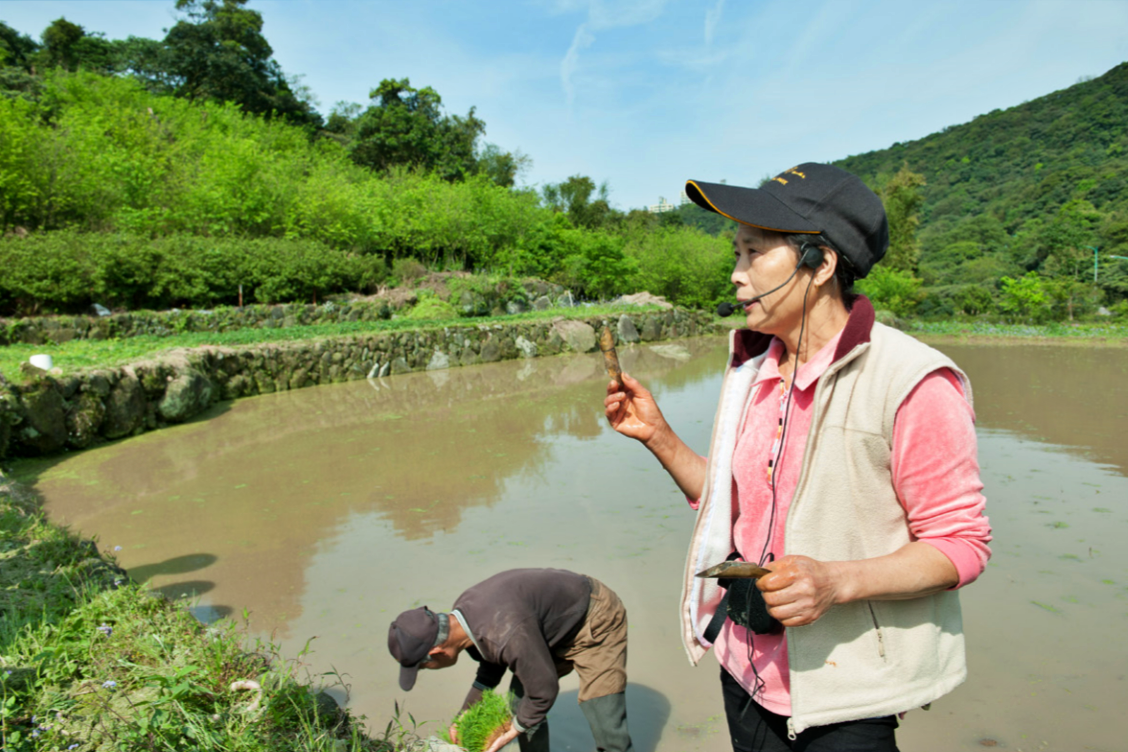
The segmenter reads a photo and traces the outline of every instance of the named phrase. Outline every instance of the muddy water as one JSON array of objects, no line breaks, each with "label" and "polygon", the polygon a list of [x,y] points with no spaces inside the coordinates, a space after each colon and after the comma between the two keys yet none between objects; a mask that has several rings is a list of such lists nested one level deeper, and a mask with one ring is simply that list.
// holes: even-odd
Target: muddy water
[{"label": "muddy water", "polygon": [[[311,673],[340,672],[349,686],[352,706],[381,725],[397,699],[420,720],[448,719],[473,677],[473,661],[421,677],[413,693],[401,693],[385,646],[387,623],[399,611],[419,604],[446,609],[463,588],[504,568],[527,566],[567,567],[597,577],[619,592],[631,613],[629,716],[638,750],[728,750],[713,658],[691,669],[677,639],[678,584],[693,513],[644,449],[609,432],[599,410],[604,381],[598,355],[513,362],[296,391],[232,403],[196,422],[52,461],[24,462],[16,470],[40,492],[51,515],[112,547],[132,574],[171,596],[185,595],[202,620],[249,611],[252,630],[275,636],[291,656],[312,640],[304,659]],[[989,740],[1010,749],[1125,750],[1122,704],[1128,693],[1128,656],[1123,639],[1128,617],[1128,450],[1123,440],[1128,397],[1128,350],[1013,346],[944,348],[970,373],[975,385],[983,471],[995,535],[995,555],[984,578],[963,592],[971,680],[932,708],[907,715],[899,738],[905,750],[979,749]],[[720,339],[623,350],[623,366],[654,389],[669,419],[695,450],[706,451],[724,357]],[[590,734],[575,703],[577,683],[569,676],[550,718],[555,749],[590,750]]]}]

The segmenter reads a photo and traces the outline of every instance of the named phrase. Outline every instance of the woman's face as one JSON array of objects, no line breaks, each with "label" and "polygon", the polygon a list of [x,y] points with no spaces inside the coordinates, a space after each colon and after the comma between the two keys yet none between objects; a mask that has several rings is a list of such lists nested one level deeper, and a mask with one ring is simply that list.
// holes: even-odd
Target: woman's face
[{"label": "woman's face", "polygon": [[743,302],[747,326],[756,331],[770,334],[781,335],[799,327],[802,316],[803,300],[812,272],[805,267],[780,289],[752,302],[754,297],[781,285],[795,269],[799,259],[798,252],[776,234],[741,224],[733,241],[735,264],[731,279],[736,289],[736,297]]}]

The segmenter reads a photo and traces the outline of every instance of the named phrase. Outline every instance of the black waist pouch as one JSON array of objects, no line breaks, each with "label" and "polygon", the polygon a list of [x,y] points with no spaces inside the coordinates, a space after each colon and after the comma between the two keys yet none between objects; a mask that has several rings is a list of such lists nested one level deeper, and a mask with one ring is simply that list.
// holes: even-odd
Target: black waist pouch
[{"label": "black waist pouch", "polygon": [[[783,625],[769,614],[762,593],[756,586],[754,579],[736,578],[718,578],[718,585],[727,591],[704,634],[706,640],[711,643],[715,642],[726,617],[735,623],[757,634],[775,634],[783,631]],[[739,552],[733,551],[725,561],[733,561],[741,558]]]},{"label": "black waist pouch", "polygon": [[756,579],[742,579],[721,580],[717,582],[727,589],[724,604],[728,618],[738,625],[750,630],[756,634],[774,634],[783,631],[783,625],[769,614],[762,592],[756,587]]}]

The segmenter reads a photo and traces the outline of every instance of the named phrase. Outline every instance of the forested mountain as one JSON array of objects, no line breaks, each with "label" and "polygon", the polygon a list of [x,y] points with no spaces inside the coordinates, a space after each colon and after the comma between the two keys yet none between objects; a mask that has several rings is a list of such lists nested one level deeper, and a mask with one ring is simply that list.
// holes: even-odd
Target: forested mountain
[{"label": "forested mountain", "polygon": [[[606,185],[581,174],[535,189],[516,186],[530,157],[484,142],[486,125],[473,108],[464,116],[446,112],[438,92],[404,78],[384,78],[370,91],[367,105],[339,103],[325,117],[314,109],[312,94],[281,70],[263,33],[263,17],[243,0],[174,0],[181,15],[163,39],[114,40],[59,18],[34,39],[0,22],[0,268],[18,270],[0,276],[0,313],[82,309],[92,294],[120,306],[230,304],[240,283],[255,286],[255,298],[274,301],[383,284],[397,261],[552,279],[594,298],[643,288],[696,307],[727,298],[731,222],[690,204],[662,214],[613,209]],[[911,142],[841,160],[837,164],[861,176],[881,195],[890,219],[891,251],[861,286],[877,305],[900,315],[982,317],[1032,322],[1094,316],[1103,310],[1128,319],[1128,66],[1125,62],[1103,76]],[[217,241],[208,258],[178,250]],[[122,249],[147,246],[148,256]]]},{"label": "forested mountain", "polygon": [[[880,189],[902,168],[922,176],[918,259],[914,270],[922,279],[935,307],[942,304],[974,314],[977,299],[984,307],[1004,276],[1015,278],[1033,270],[1050,285],[1045,294],[1062,296],[1066,306],[1113,302],[1128,294],[1128,262],[1110,257],[1128,254],[1128,63],[1122,63],[1105,74],[1006,110],[996,110],[924,138],[841,160],[836,163]],[[1076,285],[1093,282],[1094,248],[1100,249],[1097,289],[1081,290]],[[981,291],[964,289],[975,284]]]}]

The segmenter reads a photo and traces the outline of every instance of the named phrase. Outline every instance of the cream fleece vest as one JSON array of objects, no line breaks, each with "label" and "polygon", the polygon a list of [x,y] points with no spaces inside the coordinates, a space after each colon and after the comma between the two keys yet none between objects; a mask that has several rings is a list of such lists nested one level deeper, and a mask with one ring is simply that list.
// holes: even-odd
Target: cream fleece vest
[{"label": "cream fleece vest", "polygon": [[[969,402],[972,394],[966,376],[947,357],[907,335],[879,324],[873,324],[868,338],[838,357],[816,383],[812,421],[799,480],[786,518],[785,552],[826,561],[858,560],[891,554],[912,540],[905,514],[891,481],[891,451],[894,418],[901,403],[926,375],[946,366],[960,377]],[[813,625],[787,629],[792,715],[789,728],[796,735],[808,727],[893,714],[928,704],[956,687],[966,676],[961,614],[956,592],[949,591],[904,601],[861,601],[834,607]],[[756,375],[764,357],[763,353],[727,370],[709,454],[706,485],[688,555],[682,604],[683,640],[692,663],[697,664],[709,647],[702,635],[723,594],[714,581],[694,578],[694,573],[725,558],[733,548],[732,456]]]}]

